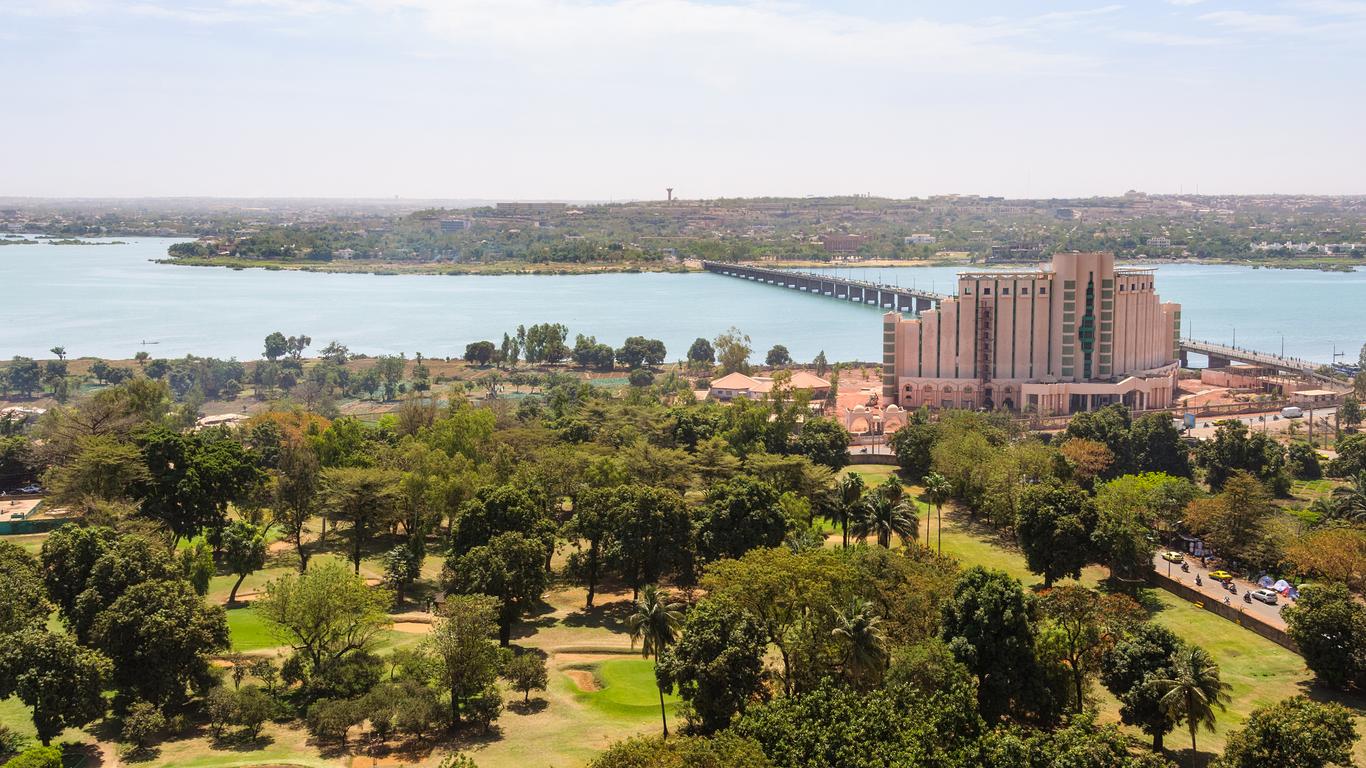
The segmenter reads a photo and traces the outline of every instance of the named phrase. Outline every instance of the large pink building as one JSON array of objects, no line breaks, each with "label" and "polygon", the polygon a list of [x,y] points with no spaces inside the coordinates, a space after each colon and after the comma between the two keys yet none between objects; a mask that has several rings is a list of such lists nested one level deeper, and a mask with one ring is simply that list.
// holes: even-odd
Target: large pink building
[{"label": "large pink building", "polygon": [[894,312],[884,315],[883,401],[906,408],[1002,408],[1049,415],[1071,414],[1121,402],[1137,410],[1171,406],[1179,367],[1180,305],[1162,302],[1154,290],[1154,270],[1115,268],[1113,253],[1055,253],[1050,267],[1034,271],[963,272],[959,277],[957,295],[915,318]]}]

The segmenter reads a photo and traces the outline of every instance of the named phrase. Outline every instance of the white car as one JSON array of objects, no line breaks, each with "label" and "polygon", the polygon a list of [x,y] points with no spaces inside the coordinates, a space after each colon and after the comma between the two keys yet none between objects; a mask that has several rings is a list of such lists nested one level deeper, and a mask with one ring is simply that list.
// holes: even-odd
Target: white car
[{"label": "white car", "polygon": [[1252,598],[1269,605],[1276,605],[1280,596],[1274,590],[1263,588],[1251,592]]}]

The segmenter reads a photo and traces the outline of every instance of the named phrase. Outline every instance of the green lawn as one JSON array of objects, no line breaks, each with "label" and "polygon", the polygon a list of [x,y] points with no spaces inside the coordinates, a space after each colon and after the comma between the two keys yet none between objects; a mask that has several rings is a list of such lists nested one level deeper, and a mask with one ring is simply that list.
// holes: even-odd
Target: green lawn
[{"label": "green lawn", "polygon": [[[568,681],[575,691],[575,698],[597,711],[626,720],[657,719],[659,710],[659,694],[654,673],[653,661],[641,658],[625,658],[608,660],[577,667],[591,673],[599,687],[598,691],[584,691],[572,681]],[[665,696],[666,708],[672,713],[678,701],[678,696]]]},{"label": "green lawn", "polygon": [[272,632],[258,612],[251,607],[238,607],[227,612],[227,618],[232,647],[234,652],[250,652],[281,646],[281,642]]}]

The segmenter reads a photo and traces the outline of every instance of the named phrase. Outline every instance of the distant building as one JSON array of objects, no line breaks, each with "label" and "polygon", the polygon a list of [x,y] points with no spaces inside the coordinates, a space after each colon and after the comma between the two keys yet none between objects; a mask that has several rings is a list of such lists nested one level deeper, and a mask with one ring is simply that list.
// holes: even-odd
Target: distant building
[{"label": "distant building", "polygon": [[354,250],[349,248],[342,248],[344,249],[339,249],[333,252],[333,257],[336,259],[343,259],[345,260],[354,259],[356,254]]},{"label": "distant building", "polygon": [[911,319],[895,312],[884,315],[884,357],[883,402],[908,411],[919,407],[1022,410],[1045,415],[1064,415],[1120,403],[1137,410],[1171,407],[1179,368],[1180,305],[1161,301],[1154,288],[1153,269],[1115,269],[1113,253],[1055,253],[1050,267],[1034,271],[960,272],[957,295]]},{"label": "distant building", "polygon": [[937,238],[934,235],[925,233],[916,233],[904,238],[904,244],[909,245],[927,245],[936,243]]},{"label": "distant building", "polygon": [[458,219],[445,219],[440,222],[440,228],[443,233],[452,233],[464,231],[469,228],[469,224],[466,220]]},{"label": "distant building", "polygon": [[828,253],[847,254],[857,252],[865,240],[864,236],[849,234],[828,234],[821,236],[820,240],[824,250]]},{"label": "distant building", "polygon": [[1304,407],[1324,407],[1333,405],[1340,394],[1331,390],[1315,389],[1301,390],[1292,392],[1289,399],[1292,404]]},{"label": "distant building", "polygon": [[[739,398],[758,399],[771,392],[774,382],[773,377],[751,376],[735,372],[710,382],[708,395],[710,399],[726,402]],[[823,400],[828,396],[830,389],[830,382],[805,371],[794,371],[789,382],[793,392],[802,391],[809,393],[813,402]]]},{"label": "distant building", "polygon": [[1145,244],[1151,247],[1164,248],[1171,247],[1172,243],[1169,238],[1163,236],[1149,237]]},{"label": "distant building", "polygon": [[1036,245],[1011,244],[1007,245],[992,245],[986,259],[986,263],[1009,263],[1038,262],[1043,260],[1042,248]]}]

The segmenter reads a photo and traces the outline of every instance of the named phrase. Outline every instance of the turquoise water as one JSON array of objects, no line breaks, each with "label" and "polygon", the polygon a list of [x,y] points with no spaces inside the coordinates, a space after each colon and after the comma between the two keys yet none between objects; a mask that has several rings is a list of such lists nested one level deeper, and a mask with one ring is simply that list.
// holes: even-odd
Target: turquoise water
[{"label": "turquoise water", "polygon": [[[250,359],[260,355],[263,338],[272,331],[312,336],[314,351],[335,338],[358,352],[459,356],[469,341],[499,339],[520,324],[562,322],[574,333],[586,333],[615,346],[632,334],[664,339],[671,358],[682,358],[694,337],[712,337],[733,325],[750,335],[759,356],[776,342],[786,345],[797,360],[808,360],[823,349],[831,360],[880,360],[880,326],[878,309],[710,274],[618,274],[570,276],[376,276],[155,265],[172,240],[130,239],[126,245],[0,245],[0,360],[15,355],[48,356],[51,346],[65,346],[69,355],[126,358],[143,349],[158,357],[202,354]],[[1195,337],[1232,343],[1253,348],[1279,352],[1283,332],[1286,353],[1327,362],[1335,346],[1353,358],[1366,337],[1366,275],[1221,266],[1173,265],[1160,267],[1156,283],[1163,298],[1180,301]],[[949,291],[958,268],[857,269],[855,276],[895,284]]]}]

